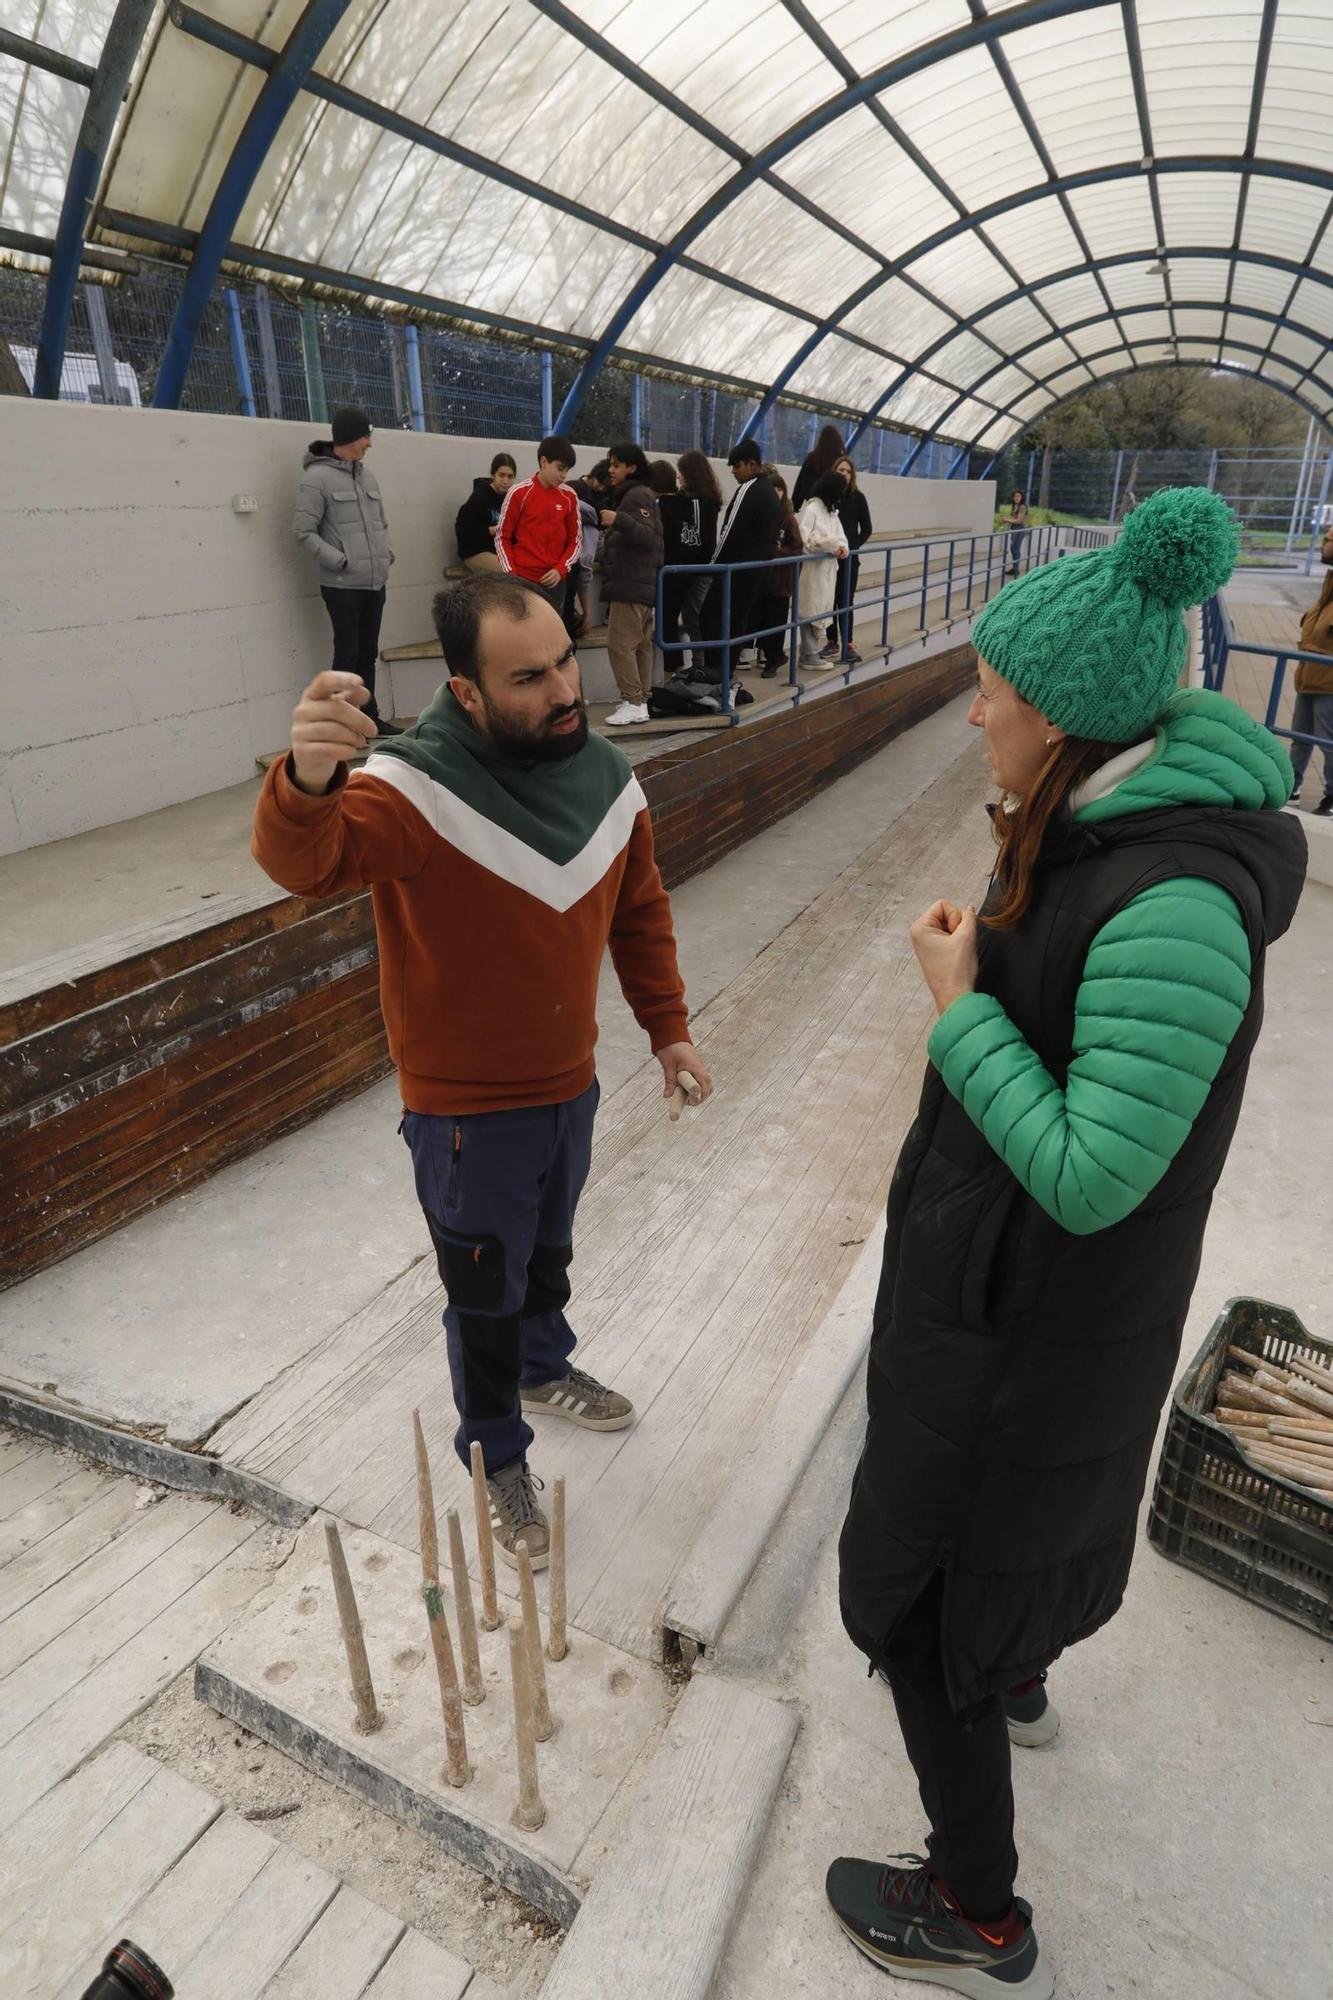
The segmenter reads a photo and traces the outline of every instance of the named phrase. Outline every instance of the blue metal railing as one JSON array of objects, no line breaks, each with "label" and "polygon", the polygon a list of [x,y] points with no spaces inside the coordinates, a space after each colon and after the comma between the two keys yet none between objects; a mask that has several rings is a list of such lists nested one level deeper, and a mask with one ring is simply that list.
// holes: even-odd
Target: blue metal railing
[{"label": "blue metal railing", "polygon": [[1264,717],[1265,726],[1274,734],[1290,742],[1301,742],[1333,754],[1333,738],[1280,727],[1277,721],[1285,685],[1286,670],[1290,662],[1309,662],[1327,668],[1333,655],[1239,640],[1223,594],[1219,592],[1202,606],[1202,670],[1204,687],[1223,692],[1230,657],[1234,654],[1253,656],[1274,662]]},{"label": "blue metal railing", "polygon": [[[664,566],[658,573],[655,636],[671,679],[674,658],[687,652],[694,656],[720,655],[720,680],[710,685],[733,725],[741,720],[734,701],[731,656],[768,638],[785,635],[787,684],[794,705],[805,693],[801,672],[818,672],[821,686],[838,679],[845,685],[864,663],[851,641],[878,613],[879,635],[871,650],[886,663],[895,647],[888,630],[892,616],[912,606],[916,608],[916,623],[905,644],[915,644],[933,629],[929,617],[930,595],[944,595],[942,626],[965,621],[986,602],[1008,570],[1022,573],[1067,553],[1102,546],[1113,536],[1110,529],[1041,525],[1025,530],[1022,549],[1013,549],[1011,529],[920,538],[864,546],[858,551],[859,577],[853,594],[851,563],[845,566],[833,609],[803,616],[800,605],[801,576],[809,564],[834,560],[823,554],[786,555],[738,564],[684,563]],[[667,640],[664,629],[664,581],[669,577],[704,578],[721,594],[718,638],[683,631],[679,639]],[[791,570],[792,586],[787,616],[779,623],[732,629],[733,579],[739,573]],[[830,624],[842,637],[839,659],[800,662],[801,625]],[[920,576],[911,558],[920,552]]]}]

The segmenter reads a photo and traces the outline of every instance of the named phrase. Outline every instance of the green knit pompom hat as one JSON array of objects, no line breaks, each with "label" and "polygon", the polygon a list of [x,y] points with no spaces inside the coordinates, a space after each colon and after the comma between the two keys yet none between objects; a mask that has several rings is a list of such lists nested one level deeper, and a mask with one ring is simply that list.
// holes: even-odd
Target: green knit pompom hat
[{"label": "green knit pompom hat", "polygon": [[1222,499],[1205,488],[1187,487],[1159,491],[1132,512],[1115,543],[1104,549],[1055,559],[1007,585],[974,621],[973,643],[980,657],[1048,720],[1070,734],[1108,743],[1130,743],[1149,734],[1179,681],[1189,644],[1183,609],[1206,600],[1228,580],[1239,554],[1236,524]]}]

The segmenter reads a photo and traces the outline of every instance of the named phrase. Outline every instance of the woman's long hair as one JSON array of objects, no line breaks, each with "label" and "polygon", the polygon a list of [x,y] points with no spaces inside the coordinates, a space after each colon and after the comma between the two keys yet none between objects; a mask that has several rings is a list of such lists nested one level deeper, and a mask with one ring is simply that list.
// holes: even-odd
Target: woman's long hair
[{"label": "woman's long hair", "polygon": [[1002,805],[994,812],[993,825],[999,852],[996,871],[1001,893],[999,905],[982,919],[990,929],[1007,929],[1018,925],[1030,906],[1037,863],[1051,823],[1078,789],[1123,746],[1069,735],[1054,746],[1036,779],[1012,813]]},{"label": "woman's long hair", "polygon": [[836,465],[843,465],[847,466],[847,472],[841,475],[847,480],[848,491],[854,493],[859,491],[859,485],[856,468],[850,456],[844,452],[836,462]]},{"label": "woman's long hair", "polygon": [[683,482],[682,491],[690,497],[710,500],[720,507],[722,503],[721,488],[707,456],[699,449],[689,449],[682,454],[677,463],[677,469]]},{"label": "woman's long hair", "polygon": [[807,461],[814,473],[821,474],[831,470],[839,458],[846,456],[846,447],[841,433],[835,425],[828,424],[821,429]]}]

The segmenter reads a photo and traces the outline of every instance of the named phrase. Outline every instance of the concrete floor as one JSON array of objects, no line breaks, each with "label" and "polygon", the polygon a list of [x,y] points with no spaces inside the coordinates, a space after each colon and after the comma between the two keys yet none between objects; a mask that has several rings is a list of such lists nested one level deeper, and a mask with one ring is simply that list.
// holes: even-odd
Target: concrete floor
[{"label": "concrete floor", "polygon": [[[1021,1890],[1034,1904],[1038,1934],[1057,1965],[1060,2000],[1326,2000],[1332,1989],[1333,1845],[1327,1799],[1333,1778],[1333,1649],[1308,1633],[1166,1561],[1143,1542],[1120,1617],[1054,1667],[1050,1687],[1064,1727],[1051,1749],[1015,1752]],[[719,1650],[718,1669],[761,1673],[801,1703],[805,1720],[761,1858],[714,1990],[718,2000],[822,2000],[835,1990],[850,2000],[918,1991],[879,1972],[840,1936],[824,1904],[823,1873],[834,1856],[920,1850],[924,1824],[887,1695],[843,1637],[836,1604],[836,1540],[863,1425],[859,1389],[841,1413]],[[1333,891],[1313,884],[1267,968],[1267,1014],[1236,1138],[1217,1196],[1181,1357],[1186,1366],[1225,1299],[1244,1292],[1290,1304],[1313,1331],[1329,1335],[1326,1135],[1333,1125],[1333,1089],[1309,1059],[1324,1037],[1333,942]],[[798,1579],[814,1574],[809,1595],[786,1635],[778,1624]]]},{"label": "concrete floor", "polygon": [[[428,1247],[397,1125],[401,1107],[391,1078],[8,1293],[0,1317],[0,1377],[19,1385],[55,1385],[60,1395],[104,1416],[164,1430],[172,1441],[196,1441],[420,1258]],[[969,740],[960,700],[900,738],[829,790],[675,893],[673,903],[689,1003],[695,1011],[725,987],[912,801]],[[607,962],[600,1001],[599,1070],[607,1096],[645,1063],[645,1041],[621,997]]]}]

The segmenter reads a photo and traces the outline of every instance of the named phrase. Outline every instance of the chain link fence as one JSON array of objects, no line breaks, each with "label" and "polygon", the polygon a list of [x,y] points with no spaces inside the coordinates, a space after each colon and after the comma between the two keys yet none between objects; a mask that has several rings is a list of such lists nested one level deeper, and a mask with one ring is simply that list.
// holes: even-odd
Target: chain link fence
[{"label": "chain link fence", "polygon": [[1115,523],[1152,494],[1167,487],[1199,484],[1217,492],[1235,512],[1241,529],[1242,553],[1254,560],[1304,560],[1308,545],[1333,518],[1333,453],[1327,441],[1313,437],[1305,445],[1138,450],[1005,450],[994,467],[999,504],[1007,507],[1013,492],[1021,489],[1031,507],[1047,509],[1056,517],[1083,522]]},{"label": "chain link fence", "polygon": [[[218,286],[208,302],[192,354],[180,406],[194,412],[284,419],[323,425],[338,406],[358,406],[380,428],[410,428],[477,437],[540,437],[578,374],[579,358],[559,352],[548,357],[518,341],[412,324],[325,298],[300,296],[257,282]],[[183,267],[150,265],[113,283],[79,285],[71,318],[61,388],[62,399],[150,405],[161,359],[184,281]],[[597,376],[571,429],[576,444],[634,437],[652,454],[672,457],[695,447],[724,457],[754,412],[753,398],[611,366]],[[43,275],[0,265],[0,330],[31,388],[45,289]],[[799,464],[829,416],[780,401],[764,418],[758,436],[766,457]],[[862,470],[899,473],[918,440],[874,424],[859,437],[852,456]],[[932,441],[910,467],[915,477],[942,478],[957,448]]]}]

